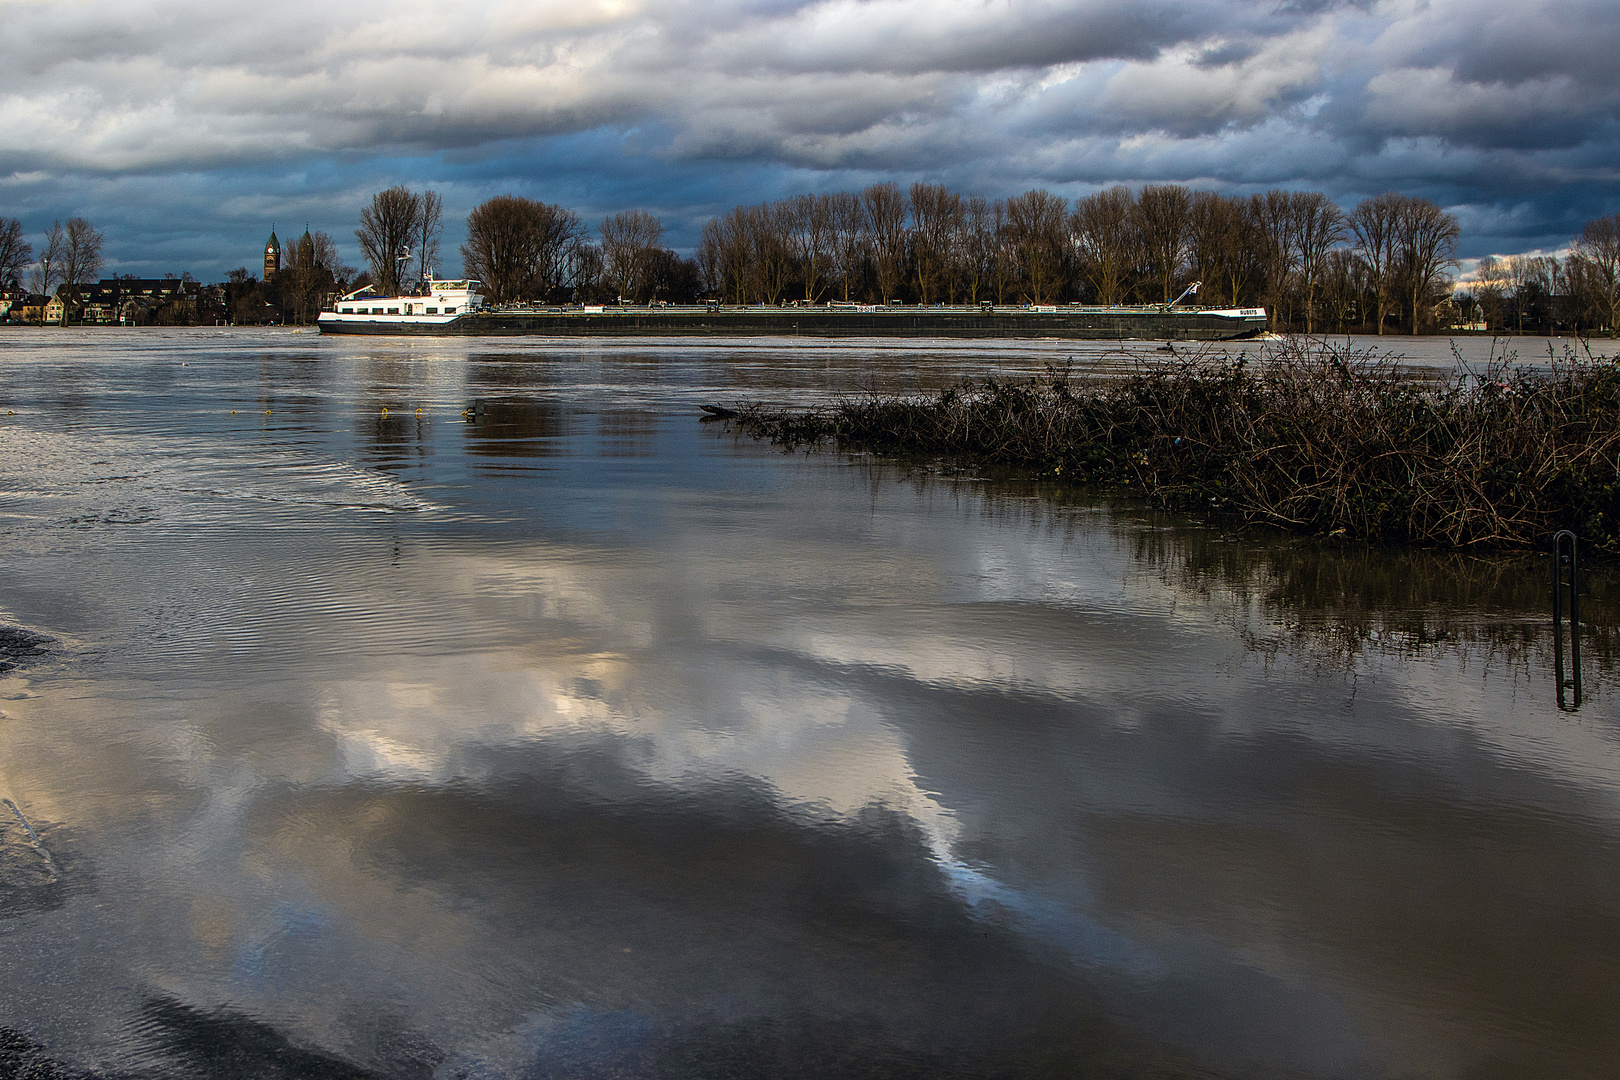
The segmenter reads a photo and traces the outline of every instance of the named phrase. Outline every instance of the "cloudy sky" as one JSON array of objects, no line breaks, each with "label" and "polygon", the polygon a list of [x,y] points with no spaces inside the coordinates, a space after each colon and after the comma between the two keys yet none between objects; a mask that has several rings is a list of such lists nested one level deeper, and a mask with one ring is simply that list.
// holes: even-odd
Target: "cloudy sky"
[{"label": "cloudy sky", "polygon": [[645,207],[663,216],[673,246],[689,247],[706,217],[736,204],[800,192],[924,178],[1000,197],[1040,185],[1074,198],[1111,183],[1178,182],[1240,193],[1279,185],[1324,190],[1343,205],[1387,188],[1435,199],[1462,219],[1464,256],[1560,248],[1587,218],[1620,210],[1620,24],[1612,0],[717,0],[511,0],[295,0],[202,8],[152,0],[0,0],[0,216],[18,216],[35,235],[55,217],[85,215],[108,233],[109,270],[147,274],[189,270],[207,281],[254,260],[273,222],[284,237],[309,225],[333,233],[352,262],[357,211],[372,192],[397,182],[445,194],[449,268],[467,209],[507,191],[572,206],[593,222],[618,208]]}]

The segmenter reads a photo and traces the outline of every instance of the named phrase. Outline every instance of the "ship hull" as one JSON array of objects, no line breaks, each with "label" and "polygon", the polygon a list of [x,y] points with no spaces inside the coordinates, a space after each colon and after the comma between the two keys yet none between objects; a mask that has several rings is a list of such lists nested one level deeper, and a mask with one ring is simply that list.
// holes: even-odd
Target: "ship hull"
[{"label": "ship hull", "polygon": [[567,308],[559,311],[485,310],[430,324],[402,318],[338,319],[324,314],[318,324],[323,333],[400,336],[668,336],[750,337],[756,336],[954,338],[1053,338],[1083,340],[1228,340],[1255,335],[1267,329],[1264,311],[1254,309],[1218,314],[1194,310],[1166,312],[1151,309],[1065,308],[1049,311],[1005,310],[876,309],[865,311],[843,309],[774,307],[711,310],[615,309],[589,313]]}]

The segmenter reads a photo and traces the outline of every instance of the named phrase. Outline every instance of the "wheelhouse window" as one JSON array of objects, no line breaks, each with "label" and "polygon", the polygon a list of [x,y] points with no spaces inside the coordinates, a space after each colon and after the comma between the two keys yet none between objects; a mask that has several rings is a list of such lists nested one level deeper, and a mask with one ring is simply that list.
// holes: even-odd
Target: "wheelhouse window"
[{"label": "wheelhouse window", "polygon": [[425,310],[425,314],[430,315],[435,315],[439,314],[439,309],[436,307],[427,307]]},{"label": "wheelhouse window", "polygon": [[453,306],[447,306],[444,310],[444,314],[448,315],[452,315],[456,313],[457,308]]},{"label": "wheelhouse window", "polygon": [[340,313],[348,314],[353,312],[353,308],[341,308]]},{"label": "wheelhouse window", "polygon": [[395,307],[395,308],[387,308],[387,314],[394,315],[399,315],[399,308]]}]

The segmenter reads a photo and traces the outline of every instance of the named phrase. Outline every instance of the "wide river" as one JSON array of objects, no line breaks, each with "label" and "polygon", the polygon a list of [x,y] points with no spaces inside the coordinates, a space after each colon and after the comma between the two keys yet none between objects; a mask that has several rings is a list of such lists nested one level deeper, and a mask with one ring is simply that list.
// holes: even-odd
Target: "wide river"
[{"label": "wide river", "polygon": [[[1156,351],[1049,342],[367,340],[282,330],[0,331],[0,960],[0,1076],[205,1077],[875,1076],[1612,1077],[1620,1073],[1620,697],[1614,693],[1619,579],[1593,567],[1583,584],[1586,701],[1561,710],[1554,683],[1547,558],[1466,558],[1226,532],[1129,503],[821,452],[784,453],[698,419],[703,402],[821,403],[870,390],[934,390],[967,376],[1035,373],[1050,363],[1117,371]],[[1386,339],[1378,347],[1438,369],[1455,363],[1446,341]]]}]

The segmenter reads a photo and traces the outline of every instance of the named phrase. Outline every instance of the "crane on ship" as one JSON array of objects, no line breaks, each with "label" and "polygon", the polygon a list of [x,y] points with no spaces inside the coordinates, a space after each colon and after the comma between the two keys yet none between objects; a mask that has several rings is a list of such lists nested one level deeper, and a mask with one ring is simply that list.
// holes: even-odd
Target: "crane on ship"
[{"label": "crane on ship", "polygon": [[1170,301],[1162,306],[1161,310],[1167,312],[1177,304],[1191,295],[1195,295],[1202,284],[1201,279],[1193,282],[1174,300]]}]

